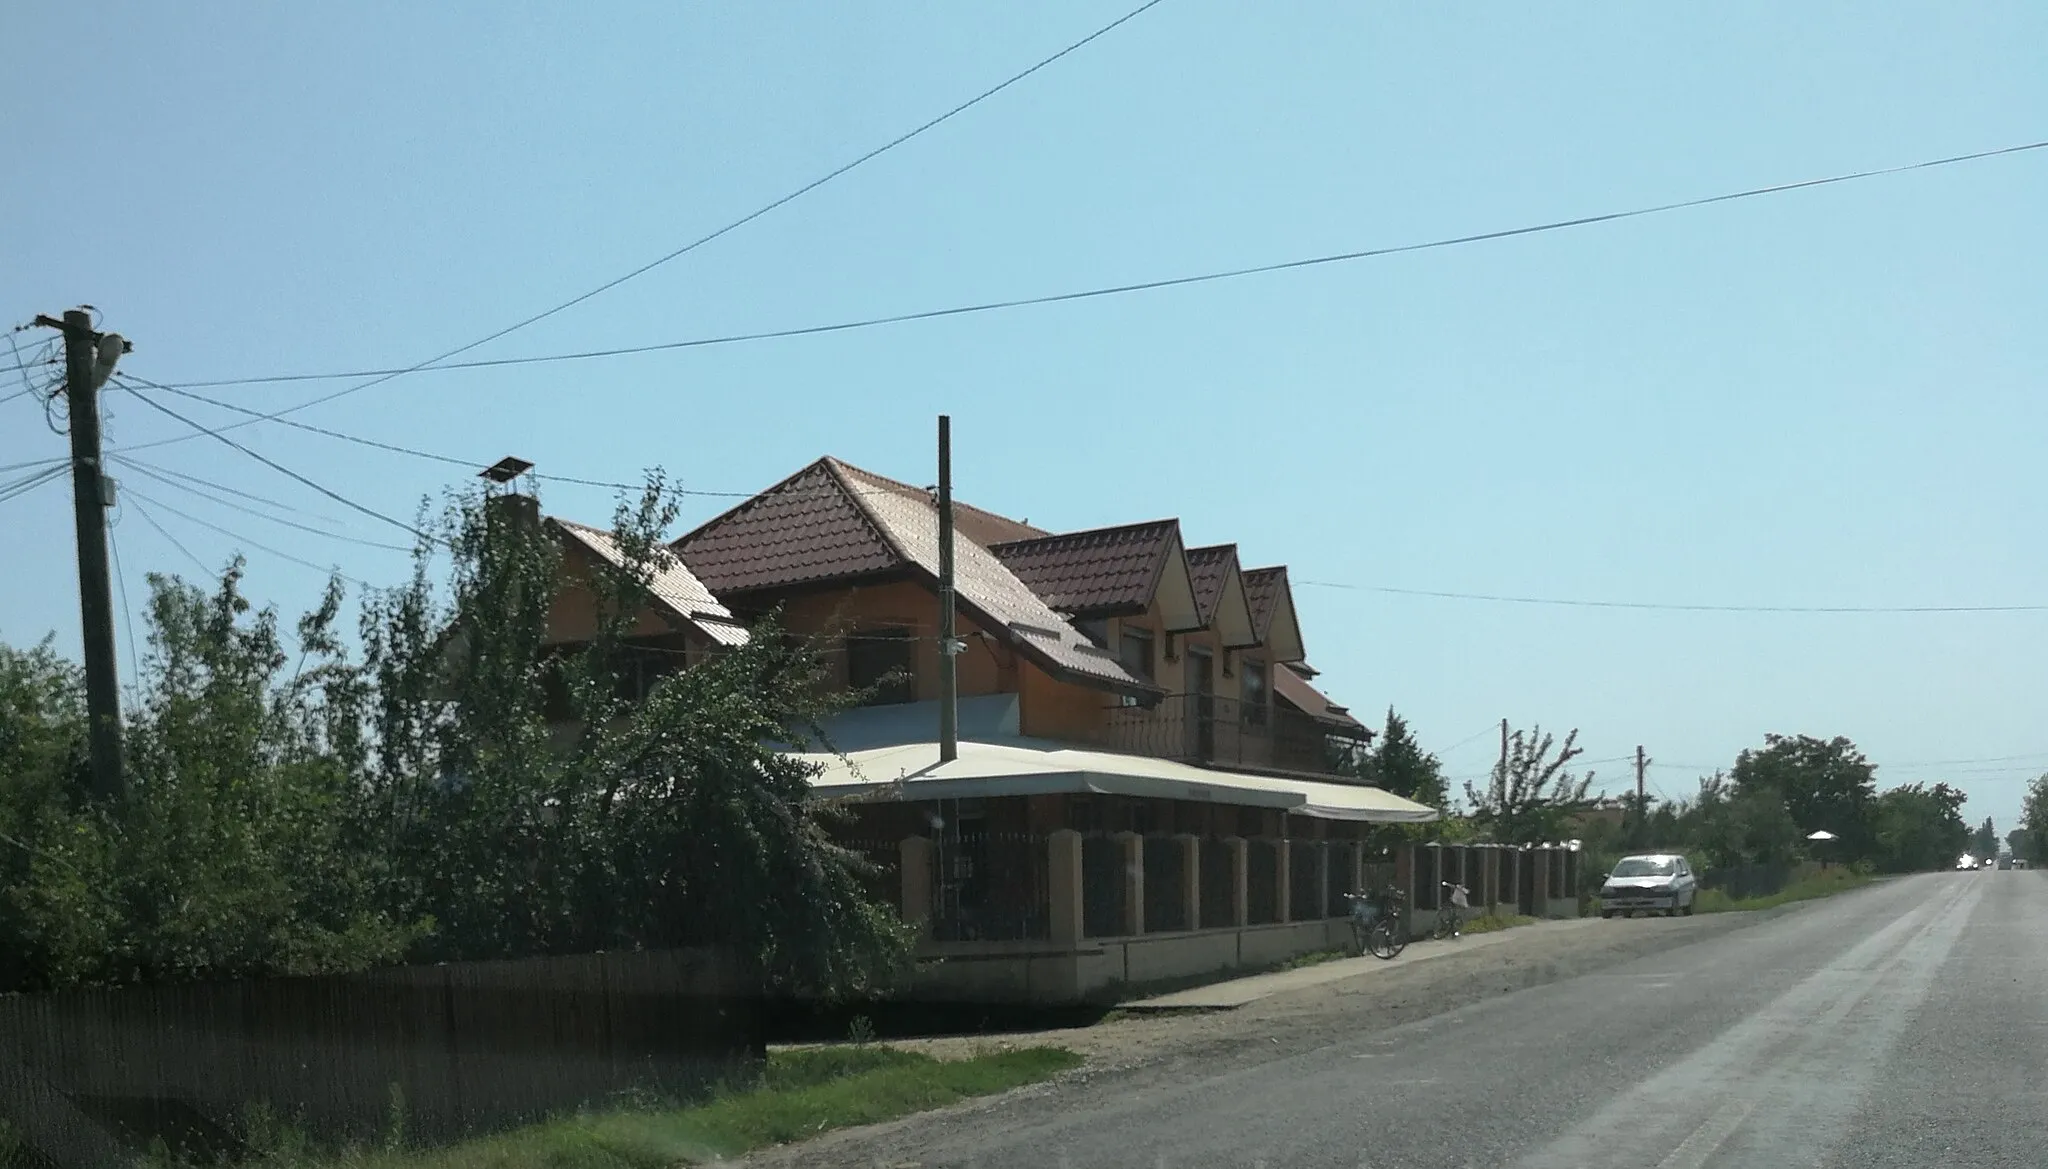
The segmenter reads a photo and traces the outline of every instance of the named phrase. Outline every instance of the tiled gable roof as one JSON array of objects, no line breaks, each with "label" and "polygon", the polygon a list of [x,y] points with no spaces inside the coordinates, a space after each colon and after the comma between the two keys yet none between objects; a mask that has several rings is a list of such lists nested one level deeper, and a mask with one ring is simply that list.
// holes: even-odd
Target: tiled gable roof
[{"label": "tiled gable roof", "polygon": [[[648,588],[654,600],[671,616],[685,622],[718,644],[741,645],[747,642],[747,632],[734,616],[669,548],[656,547]],[[550,516],[549,524],[614,568],[624,568],[627,559],[611,532]]]},{"label": "tiled gable roof", "polygon": [[1230,571],[1237,567],[1237,553],[1235,544],[1221,544],[1188,549],[1186,553],[1200,613],[1205,623],[1213,621]]},{"label": "tiled gable roof", "polygon": [[1316,719],[1335,725],[1362,737],[1371,738],[1373,733],[1348,712],[1347,708],[1333,702],[1319,690],[1313,686],[1294,668],[1284,666],[1271,674],[1275,696]]},{"label": "tiled gable roof", "polygon": [[[1300,660],[1303,654],[1298,617],[1293,604],[1290,584],[1285,565],[1242,571],[1242,580],[1260,644],[1272,647],[1282,661]],[[1285,616],[1285,626],[1276,626],[1276,619]]]},{"label": "tiled gable roof", "polygon": [[1056,610],[1085,617],[1142,613],[1151,601],[1166,561],[1177,547],[1178,523],[1172,519],[1035,538],[993,545],[989,548],[1017,577]]},{"label": "tiled gable roof", "polygon": [[[894,570],[908,570],[934,581],[938,573],[937,509],[934,499],[922,489],[828,458],[819,461],[678,540],[674,546],[702,582],[717,593],[729,594],[848,579]],[[1011,540],[1043,537],[1044,531],[955,502],[955,577],[958,602],[977,622],[1059,674],[1120,690],[1146,692],[1156,689],[1128,674],[1108,653],[1093,645],[987,550],[983,540],[993,537]]]},{"label": "tiled gable roof", "polygon": [[1282,592],[1286,587],[1286,570],[1283,565],[1269,568],[1243,570],[1242,577],[1248,601],[1252,611],[1255,628],[1262,639],[1267,635]]}]

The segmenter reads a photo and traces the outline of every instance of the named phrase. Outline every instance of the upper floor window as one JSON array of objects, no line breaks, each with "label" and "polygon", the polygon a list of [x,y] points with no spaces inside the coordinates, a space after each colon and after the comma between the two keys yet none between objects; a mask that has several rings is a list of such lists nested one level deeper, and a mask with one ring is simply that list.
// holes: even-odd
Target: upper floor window
[{"label": "upper floor window", "polygon": [[850,634],[847,640],[847,667],[849,688],[860,690],[873,689],[864,702],[872,705],[907,703],[915,700],[914,643],[911,630],[899,627],[883,627],[863,630]]},{"label": "upper floor window", "polygon": [[1119,661],[1134,677],[1148,681],[1154,678],[1153,650],[1153,637],[1147,630],[1126,626],[1120,632]]},{"label": "upper floor window", "polygon": [[1266,724],[1269,689],[1267,667],[1265,663],[1256,659],[1246,658],[1240,662],[1241,689],[1243,705],[1243,721],[1248,725],[1262,725]]}]

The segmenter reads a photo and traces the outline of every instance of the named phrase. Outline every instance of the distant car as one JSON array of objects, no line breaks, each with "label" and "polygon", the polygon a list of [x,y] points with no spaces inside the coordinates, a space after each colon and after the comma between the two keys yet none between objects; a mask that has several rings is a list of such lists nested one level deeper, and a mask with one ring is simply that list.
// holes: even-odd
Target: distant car
[{"label": "distant car", "polygon": [[1620,859],[1604,882],[1600,895],[1602,917],[1612,917],[1617,914],[1660,911],[1669,916],[1693,913],[1697,895],[1696,875],[1685,857],[1674,852],[1627,855]]},{"label": "distant car", "polygon": [[1979,869],[1979,863],[1975,857],[1965,854],[1958,859],[1956,866],[1956,871],[1975,871]]},{"label": "distant car", "polygon": [[2009,870],[2013,868],[2014,863],[2014,859],[2009,855],[2002,854],[1998,859],[1997,866],[2000,870]]}]

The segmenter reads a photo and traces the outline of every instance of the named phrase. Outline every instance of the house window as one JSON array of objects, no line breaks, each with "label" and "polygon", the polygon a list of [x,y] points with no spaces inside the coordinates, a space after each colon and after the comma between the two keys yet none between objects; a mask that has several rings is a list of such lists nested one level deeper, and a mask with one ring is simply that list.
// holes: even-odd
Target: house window
[{"label": "house window", "polygon": [[1154,678],[1153,653],[1153,638],[1149,631],[1127,626],[1122,629],[1120,637],[1119,656],[1120,663],[1136,678],[1148,681]]},{"label": "house window", "polygon": [[913,652],[914,643],[910,630],[898,626],[863,630],[849,635],[847,642],[848,683],[852,689],[872,691],[862,700],[869,705],[901,704],[915,701],[915,686]]},{"label": "house window", "polygon": [[1098,648],[1105,648],[1108,643],[1108,628],[1106,619],[1098,618],[1096,619],[1080,619],[1073,622],[1076,629]]},{"label": "house window", "polygon": [[1248,658],[1241,662],[1240,670],[1243,707],[1243,720],[1246,725],[1263,726],[1267,723],[1268,685],[1267,667],[1264,662]]}]

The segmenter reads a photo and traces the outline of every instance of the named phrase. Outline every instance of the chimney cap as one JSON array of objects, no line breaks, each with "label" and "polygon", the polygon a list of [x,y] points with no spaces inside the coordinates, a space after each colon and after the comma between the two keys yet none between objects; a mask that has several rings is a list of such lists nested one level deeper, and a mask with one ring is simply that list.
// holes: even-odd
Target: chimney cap
[{"label": "chimney cap", "polygon": [[478,474],[479,476],[495,483],[507,483],[531,470],[535,466],[532,462],[511,456],[507,456]]}]

